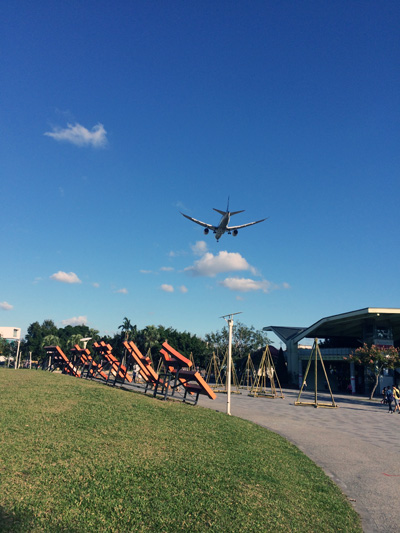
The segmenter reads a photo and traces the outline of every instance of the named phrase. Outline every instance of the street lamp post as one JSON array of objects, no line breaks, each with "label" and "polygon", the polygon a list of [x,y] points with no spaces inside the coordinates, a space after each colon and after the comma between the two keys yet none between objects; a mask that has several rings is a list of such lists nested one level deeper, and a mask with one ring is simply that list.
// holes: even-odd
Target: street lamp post
[{"label": "street lamp post", "polygon": [[92,339],[92,337],[88,337],[80,339],[80,342],[83,342],[83,348],[86,349],[88,341]]},{"label": "street lamp post", "polygon": [[231,380],[232,358],[232,340],[233,320],[232,316],[242,313],[238,312],[236,313],[232,313],[228,315],[221,316],[228,324],[229,330],[228,350],[227,373],[226,377],[227,389],[227,406],[226,411],[227,415],[231,415],[230,409],[231,397]]}]

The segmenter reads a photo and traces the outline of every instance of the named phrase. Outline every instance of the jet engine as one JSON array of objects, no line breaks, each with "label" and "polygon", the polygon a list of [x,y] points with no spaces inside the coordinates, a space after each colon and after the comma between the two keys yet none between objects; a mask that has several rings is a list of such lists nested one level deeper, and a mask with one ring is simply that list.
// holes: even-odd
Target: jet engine
[{"label": "jet engine", "polygon": [[238,230],[234,229],[236,230],[233,230],[232,234],[234,235],[232,236],[237,236],[238,234]]},{"label": "jet engine", "polygon": [[207,228],[204,229],[204,233],[206,236],[209,232],[209,229]]}]

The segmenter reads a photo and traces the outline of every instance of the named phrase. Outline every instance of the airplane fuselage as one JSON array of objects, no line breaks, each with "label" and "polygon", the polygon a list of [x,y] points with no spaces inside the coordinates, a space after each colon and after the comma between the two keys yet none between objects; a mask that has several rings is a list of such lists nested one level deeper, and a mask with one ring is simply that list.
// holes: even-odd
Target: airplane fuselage
[{"label": "airplane fuselage", "polygon": [[230,213],[228,212],[223,215],[215,232],[215,237],[217,241],[219,240],[222,235],[226,232],[230,219]]}]

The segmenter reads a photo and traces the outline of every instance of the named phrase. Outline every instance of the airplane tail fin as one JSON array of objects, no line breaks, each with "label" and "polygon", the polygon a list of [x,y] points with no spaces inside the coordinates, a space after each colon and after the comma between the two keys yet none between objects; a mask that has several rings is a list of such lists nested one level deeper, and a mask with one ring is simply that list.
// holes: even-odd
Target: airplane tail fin
[{"label": "airplane tail fin", "polygon": [[[224,211],[214,208],[213,208],[214,210],[222,215],[224,215],[229,211]],[[229,213],[230,215],[230,216],[240,213],[244,212],[244,210],[239,210],[241,211],[237,211]]]},{"label": "airplane tail fin", "polygon": [[213,208],[214,210],[222,215],[229,213],[230,216],[240,213],[244,212],[244,210],[243,210],[232,212],[229,211],[229,205],[230,197],[228,196],[227,208],[225,212],[221,210],[214,208]]}]

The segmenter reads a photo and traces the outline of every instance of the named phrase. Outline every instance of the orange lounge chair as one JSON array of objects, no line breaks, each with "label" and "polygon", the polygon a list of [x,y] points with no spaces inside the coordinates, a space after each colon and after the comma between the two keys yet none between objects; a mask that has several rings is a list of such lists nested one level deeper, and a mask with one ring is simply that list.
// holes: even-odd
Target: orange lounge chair
[{"label": "orange lounge chair", "polygon": [[[80,378],[80,374],[77,368],[72,364],[59,346],[46,346],[44,348],[49,359],[48,369],[54,371],[56,366],[60,366],[63,373],[67,373]],[[51,358],[53,360],[51,363]]]},{"label": "orange lounge chair", "polygon": [[80,374],[83,379],[85,373],[86,371],[86,380],[88,377],[95,378],[98,374],[107,381],[108,376],[94,360],[91,355],[89,349],[84,349],[80,347],[77,343],[70,351],[78,360],[77,364],[79,367]]},{"label": "orange lounge chair", "polygon": [[[163,342],[163,347],[160,351],[163,357],[167,373],[165,377],[165,382],[168,382],[172,391],[172,396],[179,387],[183,386],[184,392],[183,401],[195,404],[198,402],[198,398],[200,394],[206,395],[211,399],[215,399],[216,395],[201,376],[199,372],[194,370],[185,370],[192,366],[192,362],[173,348],[167,342]],[[194,399],[190,399],[193,395]]]},{"label": "orange lounge chair", "polygon": [[139,366],[139,372],[142,377],[146,383],[145,394],[150,386],[156,387],[159,380],[159,376],[152,366],[150,358],[142,354],[133,341],[124,341],[124,346],[129,354],[133,359],[135,363]]},{"label": "orange lounge chair", "polygon": [[105,365],[99,367],[98,371],[106,372],[108,369],[107,383],[109,383],[111,379],[111,375],[115,376],[114,377],[113,386],[118,382],[123,384],[125,380],[132,383],[132,378],[128,375],[126,367],[120,362],[117,359],[112,353],[112,348],[110,344],[106,344],[103,340],[99,343],[97,342],[93,343],[93,348],[100,356],[105,358],[107,362],[107,369]]},{"label": "orange lounge chair", "polygon": [[193,394],[197,395],[193,403],[197,403],[199,394],[207,395],[212,400],[216,399],[216,395],[206,382],[202,377],[198,371],[182,370],[179,373],[179,379],[181,383],[185,387],[184,401],[188,402],[187,393]]}]

